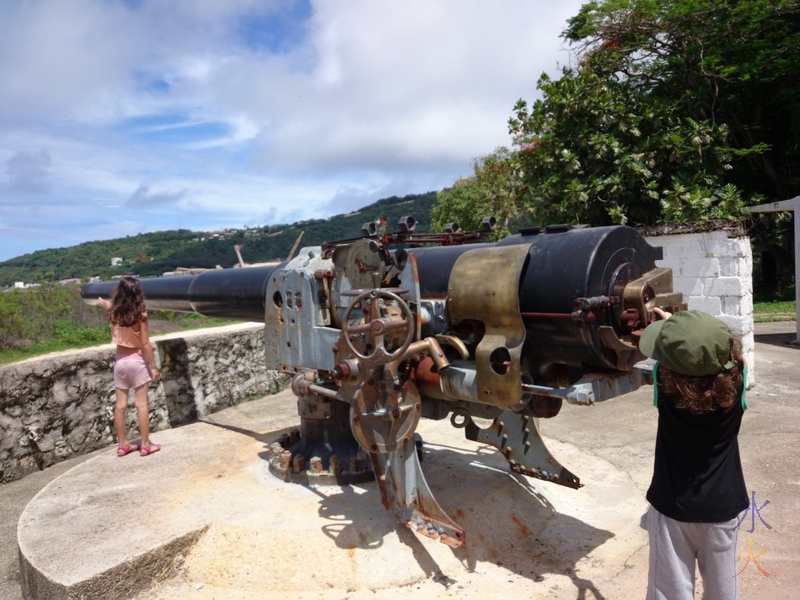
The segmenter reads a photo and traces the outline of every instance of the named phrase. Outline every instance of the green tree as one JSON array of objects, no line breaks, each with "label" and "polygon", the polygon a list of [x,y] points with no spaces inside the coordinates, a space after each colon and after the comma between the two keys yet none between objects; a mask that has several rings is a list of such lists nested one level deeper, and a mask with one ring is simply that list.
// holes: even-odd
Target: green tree
[{"label": "green tree", "polygon": [[[661,210],[656,219],[662,221],[701,220],[705,216],[728,215],[741,218],[735,209],[739,202],[762,203],[769,199],[782,200],[800,193],[800,0],[607,0],[587,2],[570,21],[563,35],[582,58],[582,66],[602,81],[621,88],[634,100],[652,108],[655,115],[669,128],[704,151],[702,159],[667,165],[671,181],[659,188]],[[788,288],[793,270],[791,258],[784,249],[784,239],[790,236],[785,215],[772,215],[751,223],[750,232],[775,261],[777,290]],[[708,133],[710,137],[686,131],[687,125]],[[700,181],[690,173],[696,168]]]},{"label": "green tree", "polygon": [[543,216],[599,224],[608,222],[642,224],[737,217],[740,204],[798,193],[798,141],[800,85],[796,76],[800,49],[800,0],[751,0],[747,2],[712,0],[605,0],[585,3],[563,34],[580,58],[576,69],[565,69],[555,82],[544,76],[538,82],[543,97],[530,108],[521,100],[510,123],[526,178],[529,200]]},{"label": "green tree", "polygon": [[746,159],[737,161],[726,179],[746,191],[780,199],[800,194],[800,80],[797,75],[800,62],[800,0],[605,0],[586,3],[575,17],[571,18],[563,35],[579,54],[583,52],[600,78],[622,80],[635,93],[657,98],[662,106],[674,105],[679,113],[698,122],[727,125],[735,156]]},{"label": "green tree", "polygon": [[434,231],[443,231],[447,223],[455,222],[464,230],[475,230],[480,228],[481,220],[486,216],[494,216],[498,223],[493,238],[499,239],[508,235],[511,229],[527,216],[520,199],[523,190],[521,174],[517,165],[511,159],[512,154],[507,148],[496,148],[493,153],[474,162],[474,176],[458,179],[452,187],[439,192],[436,205],[433,209],[431,226]]},{"label": "green tree", "polygon": [[660,101],[652,95],[637,92],[628,79],[604,76],[607,56],[595,56],[583,61],[579,69],[564,68],[559,79],[553,80],[543,75],[537,83],[543,97],[530,107],[521,99],[515,107],[516,114],[508,123],[518,149],[515,158],[524,174],[525,200],[538,222],[557,222],[642,225],[665,221],[675,222],[725,217],[736,213],[741,204],[741,195],[735,187],[726,184],[725,172],[730,169],[731,152],[727,146],[728,127],[685,117],[676,105]]},{"label": "green tree", "polygon": [[[512,163],[507,171],[522,174],[522,187],[514,197],[516,214],[529,215],[537,222],[625,223],[635,225],[740,217],[740,206],[800,193],[800,78],[796,77],[800,60],[800,0],[607,0],[587,2],[571,20],[562,36],[572,44],[577,66],[563,69],[558,80],[543,75],[537,83],[542,97],[530,106],[520,99],[508,124],[515,148],[502,158]],[[479,214],[497,193],[477,163],[475,176],[441,197],[437,223],[469,213],[470,200]]]}]

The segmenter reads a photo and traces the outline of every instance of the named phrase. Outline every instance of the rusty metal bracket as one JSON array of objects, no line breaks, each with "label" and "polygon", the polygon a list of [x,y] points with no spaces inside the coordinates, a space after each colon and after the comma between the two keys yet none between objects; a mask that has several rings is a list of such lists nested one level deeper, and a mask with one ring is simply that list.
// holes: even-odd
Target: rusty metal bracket
[{"label": "rusty metal bracket", "polygon": [[396,390],[391,383],[381,379],[375,374],[359,385],[352,399],[350,410],[350,418],[352,433],[362,447],[372,453],[387,453],[393,451],[406,440],[412,439],[421,415],[421,402],[418,390],[411,380],[407,380]]},{"label": "rusty metal bracket", "polygon": [[582,486],[578,477],[560,464],[547,449],[538,431],[536,419],[526,414],[503,411],[488,428],[482,429],[470,418],[466,424],[465,433],[466,438],[474,441],[486,443],[498,449],[507,459],[512,471],[525,475],[577,489]]},{"label": "rusty metal bracket", "polygon": [[394,508],[399,521],[413,531],[454,547],[462,546],[466,539],[465,531],[447,515],[435,499],[422,473],[416,448],[415,439],[407,439],[391,453],[371,454],[373,468],[379,485],[383,505],[388,510]]},{"label": "rusty metal bracket", "polygon": [[565,388],[556,388],[531,384],[523,384],[523,391],[535,397],[564,399],[571,404],[588,406],[632,392],[643,386],[652,384],[652,370],[654,362],[651,358],[636,363],[630,371],[624,372],[587,373],[578,381]]}]

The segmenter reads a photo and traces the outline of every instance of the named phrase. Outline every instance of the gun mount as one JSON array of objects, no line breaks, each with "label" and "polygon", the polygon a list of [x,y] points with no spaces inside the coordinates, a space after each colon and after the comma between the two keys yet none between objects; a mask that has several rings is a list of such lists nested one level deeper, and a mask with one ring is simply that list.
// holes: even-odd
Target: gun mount
[{"label": "gun mount", "polygon": [[[142,280],[148,308],[192,312],[247,321],[263,321],[267,366],[292,374],[292,389],[298,398],[299,428],[271,445],[270,471],[283,479],[303,482],[350,483],[376,477],[384,506],[395,510],[400,521],[416,531],[457,547],[465,542],[465,533],[436,502],[421,471],[421,441],[415,431],[420,418],[449,419],[470,440],[492,445],[505,456],[512,471],[578,489],[581,481],[550,454],[539,434],[539,419],[556,417],[564,401],[588,405],[632,391],[649,381],[648,369],[639,367],[638,335],[654,318],[654,307],[674,311],[685,308],[681,294],[672,293],[672,271],[654,267],[662,253],[629,227],[574,228],[567,226],[526,229],[497,243],[480,242],[494,222],[485,218],[482,231],[462,232],[453,223],[444,234],[416,234],[412,217],[404,217],[396,233],[387,233],[385,221],[364,225],[365,237],[303,248],[295,258],[277,265],[208,271],[194,276]],[[115,283],[90,283],[81,290],[86,303],[112,295]],[[475,419],[493,421],[483,429]]]}]

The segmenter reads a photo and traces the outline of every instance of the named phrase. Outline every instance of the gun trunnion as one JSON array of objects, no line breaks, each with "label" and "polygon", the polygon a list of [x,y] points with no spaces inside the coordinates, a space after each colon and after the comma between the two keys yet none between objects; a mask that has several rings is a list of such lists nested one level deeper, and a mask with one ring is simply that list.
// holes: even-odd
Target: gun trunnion
[{"label": "gun trunnion", "polygon": [[[469,439],[494,446],[505,456],[514,472],[575,488],[581,481],[550,454],[539,434],[539,419],[557,416],[563,401],[586,405],[624,394],[650,382],[650,372],[637,348],[639,334],[655,317],[656,306],[672,312],[685,308],[681,294],[672,292],[672,270],[655,267],[662,249],[651,247],[636,230],[622,226],[592,228],[561,226],[528,229],[497,242],[462,243],[480,239],[490,231],[493,221],[485,218],[482,231],[464,233],[453,226],[444,234],[415,234],[413,217],[402,218],[397,233],[387,233],[384,221],[364,225],[365,237],[303,248],[293,260],[270,266],[206,271],[197,275],[141,280],[148,308],[188,312],[247,321],[263,321],[267,367],[292,374],[301,426],[271,445],[270,471],[285,480],[322,483],[352,483],[376,477],[384,506],[395,510],[400,520],[414,530],[456,547],[465,543],[465,533],[438,504],[427,485],[420,466],[421,441],[415,431],[420,418],[447,419]],[[86,303],[112,297],[115,282],[88,283],[81,292]],[[493,420],[487,428],[478,426],[478,418]]]}]

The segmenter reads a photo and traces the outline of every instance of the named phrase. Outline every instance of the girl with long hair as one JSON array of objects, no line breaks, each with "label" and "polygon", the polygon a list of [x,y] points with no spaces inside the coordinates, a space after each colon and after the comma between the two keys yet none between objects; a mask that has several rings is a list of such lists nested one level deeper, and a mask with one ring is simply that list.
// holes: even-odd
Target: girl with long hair
[{"label": "girl with long hair", "polygon": [[[111,302],[98,297],[97,304],[106,310],[111,323],[112,343],[117,344],[116,361],[114,367],[114,379],[116,391],[116,401],[114,411],[114,423],[118,441],[117,455],[121,457],[138,450],[141,456],[147,456],[160,450],[160,445],[150,442],[149,431],[148,385],[152,381],[158,381],[160,374],[155,362],[154,353],[149,337],[148,321],[143,290],[138,280],[132,277],[124,277],[119,281],[112,298]],[[129,393],[132,388],[135,392],[135,408],[137,413],[141,445],[128,442],[125,424],[125,414],[127,409]]]}]

